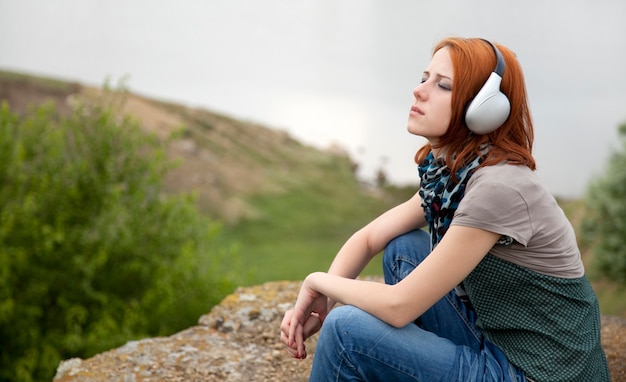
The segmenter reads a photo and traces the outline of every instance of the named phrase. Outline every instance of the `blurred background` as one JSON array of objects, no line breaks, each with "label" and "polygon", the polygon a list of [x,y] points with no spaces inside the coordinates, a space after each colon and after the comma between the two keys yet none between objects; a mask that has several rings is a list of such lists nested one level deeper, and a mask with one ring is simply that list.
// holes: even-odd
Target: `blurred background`
[{"label": "blurred background", "polygon": [[524,69],[536,129],[535,152],[541,178],[556,196],[581,197],[587,181],[601,171],[616,135],[616,126],[626,118],[626,3],[620,0],[565,0],[503,4],[498,0],[449,1],[296,0],[292,1],[186,0],[177,2],[154,0],[55,0],[0,0],[0,68],[71,80],[98,86],[108,79],[126,78],[132,92],[217,111],[287,131],[300,141],[322,148],[339,143],[359,165],[359,177],[370,180],[380,167],[395,184],[416,183],[416,167],[411,158],[424,141],[406,132],[406,121],[413,90],[429,60],[433,45],[444,36],[483,37],[507,46],[516,52]]}]

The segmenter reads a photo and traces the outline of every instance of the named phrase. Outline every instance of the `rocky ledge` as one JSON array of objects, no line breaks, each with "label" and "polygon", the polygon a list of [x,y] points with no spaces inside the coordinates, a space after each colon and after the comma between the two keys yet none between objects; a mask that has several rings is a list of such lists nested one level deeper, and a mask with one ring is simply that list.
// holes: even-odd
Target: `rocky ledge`
[{"label": "rocky ledge", "polygon": [[[200,318],[198,325],[167,337],[153,338],[130,342],[120,347],[85,360],[76,358],[63,361],[58,367],[54,382],[91,382],[206,381],[307,381],[317,337],[310,338],[307,347],[309,358],[301,361],[289,358],[279,341],[279,326],[283,313],[295,302],[300,282],[269,282],[256,286],[239,288],[208,313]],[[615,317],[602,317],[602,340],[611,369],[612,381],[626,381],[626,320]]]}]

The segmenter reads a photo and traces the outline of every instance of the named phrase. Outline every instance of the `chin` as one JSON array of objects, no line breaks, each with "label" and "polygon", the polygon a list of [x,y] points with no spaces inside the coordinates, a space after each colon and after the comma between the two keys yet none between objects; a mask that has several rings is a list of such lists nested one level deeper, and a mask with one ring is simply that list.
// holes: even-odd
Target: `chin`
[{"label": "chin", "polygon": [[418,136],[423,136],[417,128],[413,127],[410,125],[408,125],[407,128],[407,130],[410,134]]}]

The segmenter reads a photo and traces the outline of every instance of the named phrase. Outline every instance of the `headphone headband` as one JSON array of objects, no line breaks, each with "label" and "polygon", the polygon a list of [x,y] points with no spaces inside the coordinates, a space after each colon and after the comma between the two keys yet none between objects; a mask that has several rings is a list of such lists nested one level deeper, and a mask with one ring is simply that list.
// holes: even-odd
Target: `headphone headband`
[{"label": "headphone headband", "polygon": [[496,57],[496,66],[494,70],[494,72],[500,76],[502,78],[504,73],[505,67],[505,62],[503,57],[499,49],[492,43],[488,40],[484,39],[480,39],[482,40],[489,44],[493,50]]}]

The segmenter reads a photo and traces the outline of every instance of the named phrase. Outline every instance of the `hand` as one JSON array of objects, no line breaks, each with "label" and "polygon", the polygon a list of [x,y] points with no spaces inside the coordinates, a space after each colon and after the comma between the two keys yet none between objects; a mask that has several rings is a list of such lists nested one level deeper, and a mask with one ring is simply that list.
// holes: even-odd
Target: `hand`
[{"label": "hand", "polygon": [[302,359],[306,357],[306,350],[304,345],[304,341],[320,329],[327,314],[328,306],[328,298],[310,287],[310,281],[314,274],[310,274],[304,281],[301,287],[294,309],[286,312],[281,325],[281,340],[286,346],[288,352],[292,357]]},{"label": "hand", "polygon": [[[287,310],[285,314],[280,326],[281,330],[280,340],[286,347],[288,354],[292,357],[298,359],[303,359],[307,357],[306,348],[303,343],[301,353],[298,352],[298,348],[297,341],[289,345],[289,330],[294,310]],[[303,338],[302,342],[320,330],[322,325],[322,321],[318,314],[312,312],[303,326]]]}]

